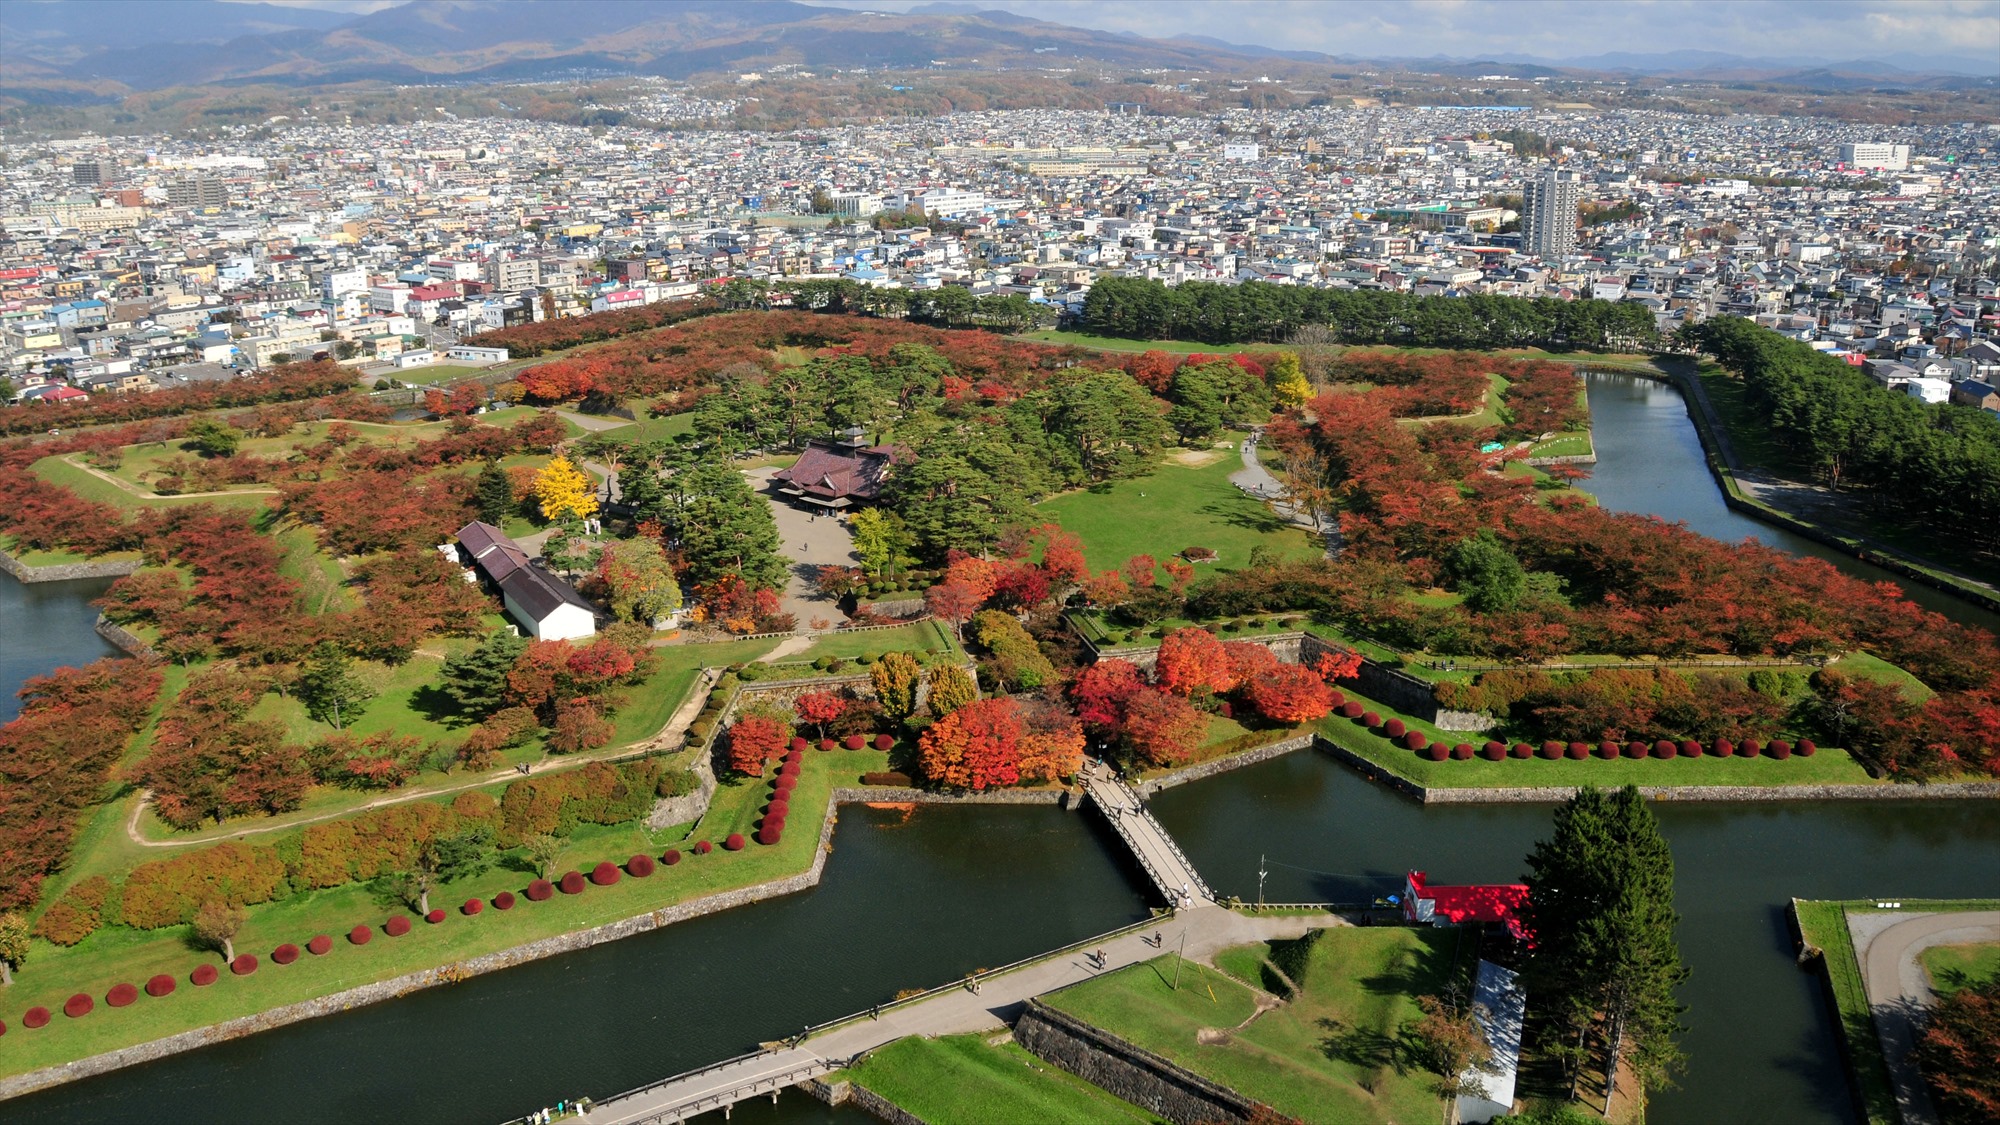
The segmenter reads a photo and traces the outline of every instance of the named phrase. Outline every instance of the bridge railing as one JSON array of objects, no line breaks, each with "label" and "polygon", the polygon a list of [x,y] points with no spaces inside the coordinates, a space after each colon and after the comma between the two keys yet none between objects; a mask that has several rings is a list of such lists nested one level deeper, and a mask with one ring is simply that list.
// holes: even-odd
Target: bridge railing
[{"label": "bridge railing", "polygon": [[1164,844],[1181,864],[1191,880],[1194,889],[1210,902],[1216,900],[1213,892],[1174,839],[1157,820],[1146,806],[1138,804],[1140,814],[1155,830]]},{"label": "bridge railing", "polygon": [[761,1093],[778,1091],[833,1068],[821,1060],[789,1068],[778,1074],[758,1077],[727,1090],[680,1102],[634,1121],[630,1125],[661,1125],[668,1122],[677,1122],[725,1107]]},{"label": "bridge railing", "polygon": [[894,1010],[966,988],[973,983],[988,981],[1043,962],[1103,944],[1110,940],[1162,925],[1162,917],[1153,916],[1130,923],[1124,926],[998,967],[967,975],[959,980],[890,1001],[866,1010],[807,1027],[787,1041],[794,1046],[836,1029],[879,1017]]},{"label": "bridge railing", "polygon": [[[1137,810],[1137,815],[1150,826],[1166,848],[1178,861],[1196,890],[1207,900],[1214,901],[1215,896],[1198,871],[1173,838],[1156,819],[1149,809],[1123,780],[1114,777],[1098,779],[1098,783],[1115,788]],[[1172,900],[1177,900],[1179,889],[1155,871],[1147,860],[1143,850],[1136,845],[1131,831],[1123,822],[1125,817],[1121,814],[1110,816],[1113,825],[1153,882]]]},{"label": "bridge railing", "polygon": [[596,1103],[603,1106],[639,1097],[678,1082],[721,1070],[769,1053],[762,1048],[726,1059],[710,1065],[673,1075],[624,1092]]}]

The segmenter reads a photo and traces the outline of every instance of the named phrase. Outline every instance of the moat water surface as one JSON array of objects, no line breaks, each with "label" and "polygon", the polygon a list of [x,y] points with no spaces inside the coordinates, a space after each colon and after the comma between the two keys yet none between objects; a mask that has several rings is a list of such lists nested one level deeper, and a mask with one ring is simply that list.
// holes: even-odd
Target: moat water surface
[{"label": "moat water surface", "polygon": [[[13,1122],[341,1122],[392,1120],[496,1122],[578,1095],[602,1096],[710,1062],[891,996],[1095,934],[1144,915],[1139,880],[1090,815],[1040,808],[924,808],[911,815],[851,807],[843,811],[823,884],[814,891],[78,1083],[7,1104],[0,1117]],[[1855,1120],[1816,978],[1795,968],[1783,909],[1790,897],[2000,897],[2000,808],[1989,802],[1658,806],[1677,860],[1682,951],[1694,974],[1685,990],[1688,1066],[1680,1088],[1657,1097],[1648,1120],[1667,1125]],[[1512,880],[1550,820],[1546,806],[1421,808],[1310,751],[1160,794],[1156,812],[1218,891],[1255,897],[1259,856],[1267,860],[1269,901],[1350,901],[1389,891],[1412,866],[1445,881]],[[1749,535],[1789,550],[1823,550],[1725,509],[1675,391],[1616,374],[1590,381],[1601,462],[1588,485],[1608,507],[1653,513],[1727,540]],[[102,583],[27,588],[0,578],[0,670],[9,694],[25,676],[103,654],[87,603]],[[868,1119],[793,1096],[737,1107],[735,1122],[854,1122]],[[1911,594],[1958,620],[1993,626],[1993,617],[1919,586]],[[1827,552],[1843,570],[1887,580],[1891,575]]]}]

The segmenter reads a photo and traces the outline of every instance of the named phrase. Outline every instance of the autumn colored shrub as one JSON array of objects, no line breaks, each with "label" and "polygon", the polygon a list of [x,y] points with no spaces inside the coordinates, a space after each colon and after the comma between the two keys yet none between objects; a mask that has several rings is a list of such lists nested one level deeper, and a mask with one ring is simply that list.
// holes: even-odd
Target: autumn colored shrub
[{"label": "autumn colored shrub", "polygon": [[557,886],[565,895],[575,895],[583,892],[586,886],[586,880],[580,872],[573,870],[564,874],[558,882]]},{"label": "autumn colored shrub", "polygon": [[816,745],[819,751],[826,752],[838,749],[840,744],[834,738],[821,738]]},{"label": "autumn colored shrub", "polygon": [[329,935],[321,934],[315,936],[308,941],[305,947],[308,952],[316,956],[323,956],[330,952],[332,945],[332,940]]},{"label": "autumn colored shrub", "polygon": [[46,1007],[37,1006],[29,1008],[24,1014],[22,1021],[24,1027],[31,1029],[38,1029],[44,1027],[50,1022],[51,1014]]},{"label": "autumn colored shrub", "polygon": [[677,849],[669,849],[664,852],[660,858],[662,863],[667,866],[673,866],[678,864],[681,860],[681,852]]},{"label": "autumn colored shrub", "polygon": [[545,901],[552,897],[554,890],[553,885],[547,879],[537,879],[530,882],[525,891],[525,895],[530,901],[537,902]]},{"label": "autumn colored shrub", "polygon": [[695,843],[692,848],[693,853],[697,855],[707,855],[711,853],[713,849],[712,843],[706,839]]},{"label": "autumn colored shrub", "polygon": [[894,739],[890,734],[882,733],[876,735],[872,741],[874,749],[881,751],[888,751],[894,746]]},{"label": "autumn colored shrub", "polygon": [[1757,758],[1763,754],[1763,745],[1760,740],[1752,739],[1746,739],[1739,743],[1737,749],[1737,756],[1744,758]]},{"label": "autumn colored shrub", "polygon": [[1328,698],[1331,707],[1337,710],[1348,702],[1343,692],[1337,689],[1328,688]]},{"label": "autumn colored shrub", "polygon": [[302,953],[300,947],[292,943],[284,943],[275,948],[271,955],[271,960],[277,965],[288,965],[294,963]]},{"label": "autumn colored shrub", "polygon": [[864,772],[859,779],[862,785],[886,787],[909,787],[912,783],[912,778],[906,773],[898,771]]},{"label": "autumn colored shrub", "polygon": [[1774,740],[1766,747],[1766,752],[1772,759],[1782,761],[1790,759],[1792,749],[1790,743],[1782,740]]},{"label": "autumn colored shrub", "polygon": [[1407,748],[1414,751],[1422,751],[1430,744],[1426,735],[1419,731],[1406,731],[1401,738]]},{"label": "autumn colored shrub", "polygon": [[384,933],[390,937],[399,937],[408,934],[412,928],[412,924],[409,918],[403,915],[396,915],[387,920],[382,927]]},{"label": "autumn colored shrub", "polygon": [[802,751],[808,749],[811,744],[809,740],[801,736],[795,736],[790,740],[789,749],[793,751]]},{"label": "autumn colored shrub", "polygon": [[105,1000],[108,1005],[115,1008],[127,1007],[136,1001],[138,994],[138,989],[130,983],[120,983],[115,985],[106,993]]},{"label": "autumn colored shrub", "polygon": [[1455,760],[1470,760],[1474,755],[1474,747],[1468,743],[1459,743],[1452,746],[1451,757]]},{"label": "autumn colored shrub", "polygon": [[1360,717],[1359,721],[1362,726],[1372,729],[1380,726],[1382,721],[1379,713],[1372,711],[1366,711]]},{"label": "autumn colored shrub", "polygon": [[650,855],[642,854],[637,854],[630,857],[627,861],[625,867],[627,873],[636,878],[643,878],[650,877],[655,871],[655,863]]},{"label": "autumn colored shrub", "polygon": [[72,947],[94,932],[102,925],[103,909],[113,890],[110,880],[101,875],[87,878],[71,886],[47,909],[37,923],[34,933],[53,944]]},{"label": "autumn colored shrub", "polygon": [[1428,743],[1423,747],[1412,748],[1432,762],[1441,762],[1447,759],[1449,752],[1445,744],[1441,743]]},{"label": "autumn colored shrub", "polygon": [[742,850],[745,845],[744,837],[738,833],[731,833],[725,840],[723,845],[725,849],[733,852]]},{"label": "autumn colored shrub", "polygon": [[1487,740],[1481,747],[1482,754],[1490,760],[1498,760],[1506,755],[1506,744],[1496,740]]},{"label": "autumn colored shrub", "polygon": [[842,741],[842,745],[848,750],[855,751],[863,749],[867,741],[865,736],[859,734],[847,735]]},{"label": "autumn colored shrub", "polygon": [[1363,714],[1363,708],[1361,704],[1352,700],[1341,703],[1336,709],[1342,717],[1353,719],[1361,718]]},{"label": "autumn colored shrub", "polygon": [[1391,739],[1403,737],[1407,730],[1406,724],[1400,719],[1391,717],[1383,726],[1383,733]]},{"label": "autumn colored shrub", "polygon": [[1658,740],[1652,745],[1651,756],[1657,760],[1667,760],[1676,757],[1678,753],[1678,747],[1676,743],[1666,740]]},{"label": "autumn colored shrub", "polygon": [[516,904],[516,897],[511,891],[502,891],[492,897],[492,904],[495,909],[503,911],[511,910]]},{"label": "autumn colored shrub", "polygon": [[1590,747],[1586,742],[1570,742],[1566,749],[1566,757],[1571,760],[1587,760],[1590,755]]},{"label": "autumn colored shrub", "polygon": [[[350,931],[348,937],[351,944],[359,946],[368,944],[372,940],[373,932],[371,928],[365,924],[354,926]],[[196,981],[197,985],[204,982]]]},{"label": "autumn colored shrub", "polygon": [[616,864],[606,861],[600,861],[593,869],[589,877],[590,881],[599,886],[608,886],[616,884],[621,879],[621,874]]},{"label": "autumn colored shrub", "polygon": [[1814,755],[1817,749],[1816,745],[1812,739],[1802,739],[1795,745],[1794,749],[1797,754],[1804,757],[1810,757]]},{"label": "autumn colored shrub", "polygon": [[1540,748],[1540,756],[1545,759],[1552,760],[1563,758],[1567,746],[1563,742],[1551,740],[1543,742]]},{"label": "autumn colored shrub", "polygon": [[474,897],[465,901],[460,908],[461,913],[466,916],[476,916],[483,912],[485,904],[481,899]]},{"label": "autumn colored shrub", "polygon": [[1614,741],[1606,741],[1599,744],[1596,749],[1597,757],[1604,760],[1612,760],[1620,757],[1622,748],[1620,744]]},{"label": "autumn colored shrub", "polygon": [[778,844],[782,837],[782,822],[770,822],[760,827],[755,838],[760,845],[770,846]]},{"label": "autumn colored shrub", "polygon": [[1642,759],[1647,756],[1648,748],[1644,742],[1634,740],[1626,743],[1624,750],[1624,756],[1628,759]]},{"label": "autumn colored shrub", "polygon": [[155,975],[148,980],[145,989],[148,995],[157,998],[164,997],[172,994],[176,989],[177,983],[174,977],[168,974],[162,973]]},{"label": "autumn colored shrub", "polygon": [[777,817],[781,818],[787,815],[789,810],[789,805],[788,801],[780,799],[767,806],[764,813],[766,817]]},{"label": "autumn colored shrub", "polygon": [[62,1010],[67,1017],[74,1018],[81,1018],[94,1010],[95,1002],[88,994],[78,993],[71,996],[64,1004]]},{"label": "autumn colored shrub", "polygon": [[1736,744],[1728,738],[1718,738],[1710,745],[1709,752],[1710,756],[1725,758],[1732,756],[1736,751]]},{"label": "autumn colored shrub", "polygon": [[1519,760],[1528,759],[1534,757],[1534,748],[1526,742],[1515,742],[1509,749],[1510,757]]},{"label": "autumn colored shrub", "polygon": [[442,923],[447,917],[445,910],[441,908],[434,908],[426,914],[424,916],[426,922],[433,925]]},{"label": "autumn colored shrub", "polygon": [[259,966],[259,961],[254,954],[243,953],[237,956],[229,965],[231,973],[238,976],[246,976],[255,973]]}]

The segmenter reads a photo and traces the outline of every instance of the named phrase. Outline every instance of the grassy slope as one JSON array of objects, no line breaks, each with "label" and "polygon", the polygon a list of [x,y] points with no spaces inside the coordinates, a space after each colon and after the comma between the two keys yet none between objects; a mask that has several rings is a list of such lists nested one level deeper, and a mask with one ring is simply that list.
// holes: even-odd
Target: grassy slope
[{"label": "grassy slope", "polygon": [[[1182,969],[1179,991],[1171,989],[1176,960],[1171,954],[1052,994],[1046,1002],[1286,1113],[1313,1123],[1438,1120],[1441,1108],[1418,1072],[1398,1073],[1390,1046],[1401,1024],[1416,1015],[1415,996],[1444,988],[1458,935],[1438,930],[1336,928],[1328,932],[1315,949],[1301,998],[1261,1015],[1220,1044],[1197,1043],[1200,1028],[1237,1028],[1255,1010],[1253,989],[1214,970],[1190,963]],[[1251,969],[1266,951],[1259,945],[1242,955],[1224,954],[1221,960],[1240,972]]]},{"label": "grassy slope", "polygon": [[1082,538],[1088,565],[1098,570],[1119,566],[1133,554],[1147,553],[1163,560],[1189,547],[1204,546],[1219,551],[1217,567],[1231,570],[1245,565],[1253,548],[1262,545],[1288,556],[1313,554],[1309,535],[1277,518],[1266,506],[1229,484],[1229,475],[1242,466],[1235,450],[1223,450],[1224,457],[1198,469],[1167,463],[1147,476],[1113,483],[1103,488],[1065,494],[1040,503],[1036,508]]},{"label": "grassy slope", "polygon": [[[0,1057],[0,1075],[20,1073],[401,974],[444,965],[537,939],[625,918],[722,890],[761,883],[805,870],[818,846],[818,818],[807,810],[824,810],[833,784],[852,784],[861,771],[881,768],[882,756],[872,751],[810,754],[792,803],[797,812],[781,844],[685,859],[647,879],[625,878],[615,885],[537,904],[523,901],[512,911],[463,916],[456,909],[465,899],[521,890],[532,876],[517,866],[499,867],[434,892],[431,904],[451,912],[440,926],[418,925],[402,939],[389,939],[378,931],[385,918],[408,911],[369,885],[349,885],[250,908],[250,922],[237,941],[238,953],[253,952],[265,963],[255,974],[198,989],[186,983],[193,966],[219,957],[189,948],[183,926],[148,932],[111,927],[66,950],[35,940],[28,964],[6,996],[9,1022],[33,1004],[56,1008],[73,992],[99,997],[98,1010],[80,1021],[60,1018],[40,1032],[12,1035]],[[691,839],[722,840],[732,831],[748,834],[769,791],[763,780],[725,783],[693,837],[686,825],[653,833],[636,824],[579,827],[556,866],[557,872],[677,846],[685,851]],[[168,998],[142,997],[131,1009],[109,1009],[100,998],[120,980],[140,985],[157,972],[173,973],[181,988]],[[333,953],[280,967],[267,956],[279,942],[301,943],[322,931],[336,938]],[[359,922],[378,927],[372,944],[352,947],[342,935]]]},{"label": "grassy slope", "polygon": [[2000,943],[1975,943],[1969,944],[1933,946],[1921,952],[1919,956],[1932,981],[1933,988],[1943,994],[2000,977]]},{"label": "grassy slope", "polygon": [[1880,1048],[1880,1041],[1867,999],[1859,966],[1841,902],[1796,902],[1798,924],[1806,942],[1821,949],[1832,989],[1843,1045],[1849,1057],[1870,1125],[1893,1125],[1901,1119],[1895,1105],[1893,1089]]},{"label": "grassy slope", "polygon": [[1048,1125],[1112,1125],[1156,1122],[1160,1119],[1032,1055],[1017,1045],[988,1046],[981,1035],[962,1035],[938,1039],[912,1038],[901,1040],[873,1053],[860,1065],[832,1077],[835,1082],[844,1077],[880,1095],[932,1125],[985,1125],[1000,1121],[1031,1121]]}]

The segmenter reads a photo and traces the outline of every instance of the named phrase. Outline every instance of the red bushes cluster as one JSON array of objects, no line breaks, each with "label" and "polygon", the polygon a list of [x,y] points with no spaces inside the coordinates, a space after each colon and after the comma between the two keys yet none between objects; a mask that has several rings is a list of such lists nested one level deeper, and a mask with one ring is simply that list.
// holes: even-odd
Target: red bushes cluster
[{"label": "red bushes cluster", "polygon": [[554,888],[549,880],[539,878],[530,882],[525,891],[525,895],[530,901],[539,902],[548,900],[554,894]]},{"label": "red bushes cluster", "polygon": [[564,894],[571,895],[579,894],[585,889],[586,883],[585,879],[580,872],[572,870],[564,874],[558,882],[557,886]]},{"label": "red bushes cluster", "polygon": [[677,865],[680,861],[682,857],[678,849],[669,849],[660,856],[662,863],[667,866]]},{"label": "red bushes cluster", "polygon": [[502,911],[511,910],[516,904],[516,897],[511,891],[502,891],[495,895],[492,900],[494,908]]},{"label": "red bushes cluster", "polygon": [[367,944],[372,940],[373,932],[371,928],[363,923],[351,929],[348,936],[350,943],[358,946]]},{"label": "red bushes cluster", "polygon": [[733,851],[741,851],[745,845],[745,838],[739,833],[731,833],[724,841],[723,845],[726,850]]},{"label": "red bushes cluster", "polygon": [[285,943],[278,946],[271,954],[271,958],[274,963],[280,965],[289,965],[295,962],[301,954],[301,949],[297,944]]},{"label": "red bushes cluster", "polygon": [[621,873],[616,865],[608,861],[602,861],[595,865],[589,877],[590,882],[599,886],[608,886],[616,884],[621,879]]},{"label": "red bushes cluster", "polygon": [[403,915],[396,915],[387,920],[382,927],[384,933],[391,938],[407,935],[413,927],[409,918]]},{"label": "red bushes cluster", "polygon": [[467,900],[461,905],[460,912],[466,916],[476,916],[483,912],[485,904],[481,899],[475,897]]},{"label": "red bushes cluster", "polygon": [[228,966],[233,975],[242,976],[253,974],[259,968],[259,962],[255,955],[246,953],[237,956]]},{"label": "red bushes cluster", "polygon": [[655,863],[651,856],[644,854],[637,854],[630,857],[627,861],[625,867],[627,873],[636,878],[643,878],[650,877],[655,871]]},{"label": "red bushes cluster", "polygon": [[79,993],[71,996],[64,1004],[62,1010],[67,1017],[74,1018],[80,1018],[92,1012],[95,1006],[94,1000],[87,994]]},{"label": "red bushes cluster", "polygon": [[174,977],[168,974],[160,973],[150,978],[145,986],[145,990],[148,995],[157,998],[164,997],[172,994],[176,989],[177,983]]},{"label": "red bushes cluster", "polygon": [[306,945],[306,950],[315,956],[323,956],[330,952],[332,947],[332,940],[330,936],[323,934],[319,934],[310,939]]},{"label": "red bushes cluster", "polygon": [[894,738],[890,734],[884,733],[880,733],[875,736],[873,740],[873,748],[879,751],[888,751],[894,746]]},{"label": "red bushes cluster", "polygon": [[219,972],[213,964],[204,963],[196,967],[190,974],[190,982],[197,987],[205,987],[214,983],[219,979]]},{"label": "red bushes cluster", "polygon": [[23,1015],[23,1026],[30,1029],[38,1029],[45,1026],[50,1022],[51,1015],[47,1007],[37,1006],[29,1008]]},{"label": "red bushes cluster", "polygon": [[130,1005],[136,1001],[138,994],[138,989],[130,983],[118,983],[108,990],[105,997],[106,1003],[113,1008],[122,1008]]},{"label": "red bushes cluster", "polygon": [[692,848],[693,853],[697,855],[708,855],[713,849],[711,842],[707,840],[703,840],[695,843]]},{"label": "red bushes cluster", "polygon": [[424,916],[426,922],[433,925],[442,923],[447,917],[446,912],[441,908],[434,908]]}]

